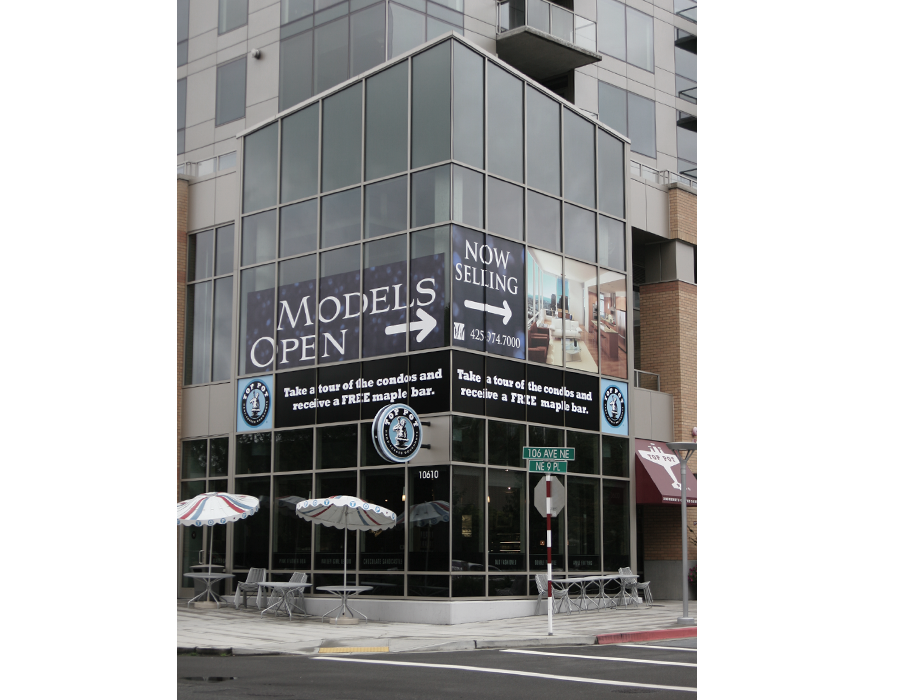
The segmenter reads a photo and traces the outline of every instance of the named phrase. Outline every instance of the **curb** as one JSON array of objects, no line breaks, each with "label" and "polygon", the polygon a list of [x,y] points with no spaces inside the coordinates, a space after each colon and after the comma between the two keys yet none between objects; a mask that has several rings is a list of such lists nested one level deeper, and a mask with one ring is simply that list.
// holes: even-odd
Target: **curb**
[{"label": "curb", "polygon": [[636,642],[697,637],[697,626],[692,627],[683,627],[671,629],[660,629],[636,632],[616,633],[612,633],[596,635],[596,644],[612,644],[626,642]]},{"label": "curb", "polygon": [[552,636],[533,638],[475,640],[475,649],[492,649],[509,647],[536,646],[590,645],[597,644],[597,635],[579,635],[577,636]]}]

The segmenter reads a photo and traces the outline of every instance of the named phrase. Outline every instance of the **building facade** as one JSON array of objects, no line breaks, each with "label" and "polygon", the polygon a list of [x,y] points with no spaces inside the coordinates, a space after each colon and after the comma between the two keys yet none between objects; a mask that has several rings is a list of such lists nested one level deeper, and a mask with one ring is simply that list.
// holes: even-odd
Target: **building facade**
[{"label": "building facade", "polygon": [[[553,571],[601,573],[627,566],[668,576],[667,563],[681,558],[668,526],[678,509],[639,495],[635,440],[689,439],[696,417],[696,154],[680,149],[685,123],[669,119],[684,102],[696,112],[696,85],[668,79],[697,77],[675,60],[681,16],[646,3],[591,2],[590,7],[466,0],[437,2],[179,2],[178,258],[179,262],[178,500],[212,489],[259,496],[261,511],[214,534],[214,560],[236,574],[263,566],[274,580],[308,570],[315,586],[337,583],[344,564],[342,532],[301,521],[293,512],[299,500],[347,493],[396,511],[399,525],[388,531],[350,536],[349,575],[379,601],[525,601],[535,593],[532,574],[546,570],[546,523],[532,504],[542,476],[526,471],[523,446],[575,446],[576,457],[563,477],[567,505],[553,523]],[[379,408],[405,402],[421,416],[424,447],[409,463],[388,463],[373,445],[371,424]],[[207,551],[207,533],[192,527],[179,533],[179,587],[183,594],[190,581],[180,576]],[[264,410],[246,401],[262,395]]]}]

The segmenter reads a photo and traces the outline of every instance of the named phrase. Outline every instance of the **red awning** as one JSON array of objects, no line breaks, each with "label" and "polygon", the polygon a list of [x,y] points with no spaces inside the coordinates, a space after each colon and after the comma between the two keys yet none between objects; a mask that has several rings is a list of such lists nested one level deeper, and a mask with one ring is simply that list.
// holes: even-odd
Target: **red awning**
[{"label": "red awning", "polygon": [[[636,469],[636,503],[641,504],[662,504],[681,505],[680,464],[678,457],[665,443],[640,439],[636,439],[635,465]],[[686,474],[686,501],[689,506],[697,506],[697,479],[688,467]]]}]

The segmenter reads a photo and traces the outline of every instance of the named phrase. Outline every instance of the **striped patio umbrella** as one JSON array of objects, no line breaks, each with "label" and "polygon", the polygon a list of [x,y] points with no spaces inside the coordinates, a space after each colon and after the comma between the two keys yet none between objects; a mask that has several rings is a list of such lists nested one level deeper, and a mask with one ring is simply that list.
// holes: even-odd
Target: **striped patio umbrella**
[{"label": "striped patio umbrella", "polygon": [[390,510],[356,497],[340,495],[321,499],[303,500],[296,505],[296,514],[303,519],[329,527],[341,528],[345,530],[344,577],[344,586],[346,586],[347,564],[347,530],[386,530],[396,525],[398,521],[396,514]]},{"label": "striped patio umbrella", "polygon": [[[177,504],[177,524],[183,526],[210,526],[245,519],[259,510],[259,501],[256,497],[245,495],[237,495],[221,492],[207,492]],[[211,574],[212,544],[212,531],[210,531],[209,554],[209,570]]]}]

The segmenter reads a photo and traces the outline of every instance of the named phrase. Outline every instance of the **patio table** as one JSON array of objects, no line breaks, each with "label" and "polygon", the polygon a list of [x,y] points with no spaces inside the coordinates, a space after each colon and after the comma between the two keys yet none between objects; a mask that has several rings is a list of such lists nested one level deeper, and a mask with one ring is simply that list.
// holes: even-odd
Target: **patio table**
[{"label": "patio table", "polygon": [[338,618],[346,612],[350,612],[350,617],[354,617],[354,612],[361,616],[367,620],[367,616],[358,611],[353,610],[348,603],[347,599],[352,596],[357,596],[361,593],[367,591],[372,590],[373,586],[317,586],[316,590],[328,592],[341,598],[341,602],[339,605],[325,613],[322,617],[323,621],[332,611],[341,610],[341,614],[334,616]]},{"label": "patio table", "polygon": [[233,574],[202,572],[184,573],[183,576],[189,578],[199,579],[204,581],[206,585],[206,590],[188,601],[188,606],[202,598],[215,601],[218,609],[220,603],[225,602],[223,597],[212,591],[211,586],[217,581],[228,578],[234,578]]},{"label": "patio table", "polygon": [[259,582],[260,589],[271,589],[275,594],[277,602],[261,611],[260,617],[271,610],[276,617],[281,610],[287,612],[289,619],[292,619],[292,613],[291,609],[295,606],[294,597],[294,592],[310,587],[311,583],[283,582]]},{"label": "patio table", "polygon": [[[612,607],[617,607],[616,601],[605,593],[605,584],[612,580],[618,580],[622,576],[617,575],[600,575],[559,579],[554,579],[552,583],[564,585],[568,594],[572,586],[579,586],[579,595],[577,609],[581,611],[587,610],[592,602],[598,609],[608,607],[605,601],[609,601]],[[596,583],[599,591],[593,598],[587,592],[588,587],[592,583]],[[570,598],[570,610],[571,608],[571,596]]]}]

